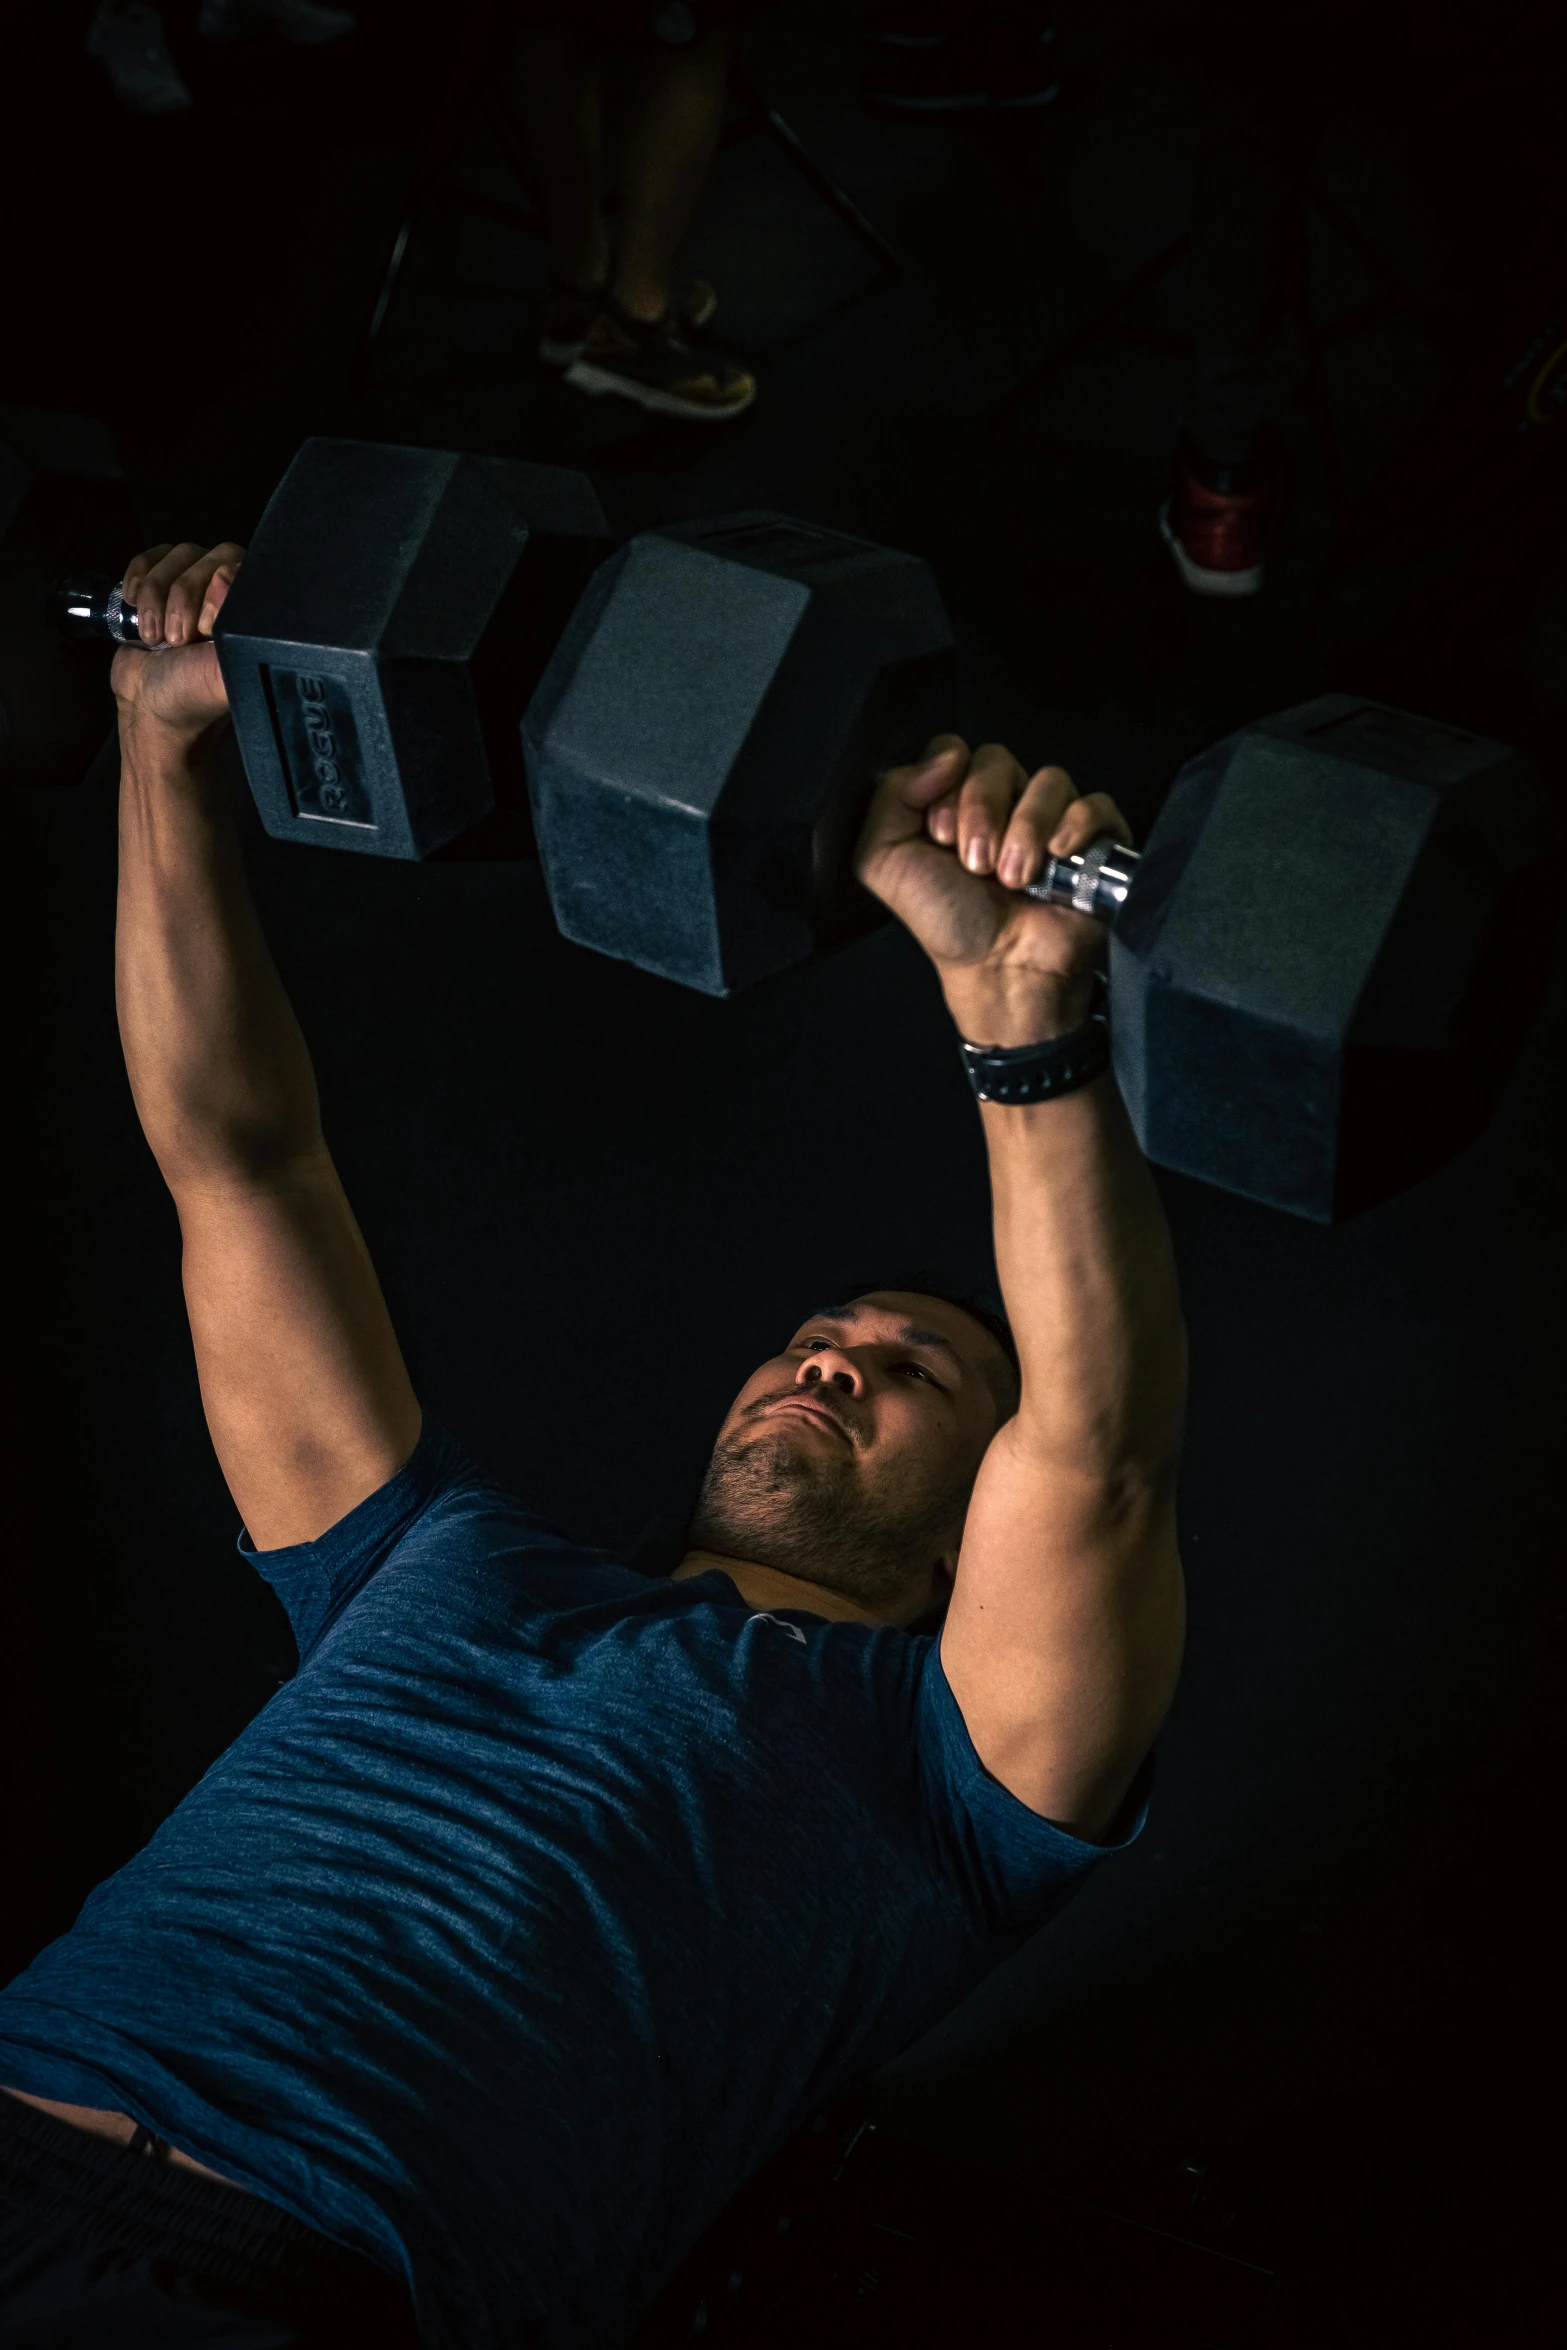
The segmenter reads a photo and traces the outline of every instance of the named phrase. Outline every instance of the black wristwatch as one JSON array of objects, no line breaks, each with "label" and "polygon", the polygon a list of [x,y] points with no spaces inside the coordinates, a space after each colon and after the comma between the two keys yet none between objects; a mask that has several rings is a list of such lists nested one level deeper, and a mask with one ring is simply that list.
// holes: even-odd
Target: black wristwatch
[{"label": "black wristwatch", "polygon": [[1108,990],[1102,974],[1096,974],[1093,1004],[1086,1022],[1054,1039],[1018,1047],[996,1048],[960,1042],[960,1055],[974,1093],[978,1100],[1015,1105],[1031,1104],[1059,1097],[1093,1081],[1109,1067]]}]

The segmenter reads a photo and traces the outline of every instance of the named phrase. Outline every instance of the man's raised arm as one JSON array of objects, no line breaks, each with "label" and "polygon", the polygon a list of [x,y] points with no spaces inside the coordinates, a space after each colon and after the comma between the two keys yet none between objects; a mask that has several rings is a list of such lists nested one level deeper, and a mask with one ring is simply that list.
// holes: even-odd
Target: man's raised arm
[{"label": "man's raised arm", "polygon": [[185,545],[138,556],[125,575],[144,647],[123,647],[113,665],[122,754],[116,988],[120,1030],[139,1119],[180,1214],[185,1290],[206,1416],[220,1463],[253,1541],[264,1549],[314,1538],[392,1475],[416,1444],[421,1419],[375,1273],[323,1139],[309,1056],[251,903],[216,751],[227,707],[210,631],[243,550]]},{"label": "man's raised arm", "polygon": [[[1030,1105],[982,1105],[993,1187],[997,1265],[1022,1369],[1020,1409],[991,1442],[974,1490],[940,1652],[948,1681],[985,1768],[1032,1809],[1090,1839],[1109,1829],[1168,1707],[1180,1661],[1185,1607],[1173,1508],[1185,1391],[1185,1342],[1173,1258],[1159,1196],[1108,1073],[1070,1093]],[[1088,1016],[1101,931],[1084,917],[1012,894],[1041,873],[1047,854],[1068,855],[1107,830],[1128,839],[1121,813],[1101,795],[1080,799],[1059,768],[1027,776],[1008,752],[943,739],[933,758],[885,778],[862,840],[859,871],[930,952],[961,1036],[1000,1048],[1039,1043],[1077,1028]]]}]

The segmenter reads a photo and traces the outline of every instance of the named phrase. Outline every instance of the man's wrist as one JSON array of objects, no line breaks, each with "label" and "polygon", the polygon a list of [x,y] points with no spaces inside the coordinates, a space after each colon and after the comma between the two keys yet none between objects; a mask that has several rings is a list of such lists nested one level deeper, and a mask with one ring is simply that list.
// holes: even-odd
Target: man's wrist
[{"label": "man's wrist", "polygon": [[202,752],[214,748],[228,722],[227,712],[194,723],[172,721],[124,700],[117,705],[119,739],[123,756],[155,761],[195,761]]},{"label": "man's wrist", "polygon": [[1095,973],[1091,970],[1068,975],[1016,969],[993,970],[956,965],[941,971],[944,996],[960,1035],[968,1043],[1002,1049],[1050,1041],[1082,1027],[1090,1019],[1095,997]]},{"label": "man's wrist", "polygon": [[193,730],[148,715],[129,712],[121,707],[119,739],[122,786],[139,795],[151,794],[155,799],[194,800],[209,806],[221,787],[220,749],[225,719]]}]

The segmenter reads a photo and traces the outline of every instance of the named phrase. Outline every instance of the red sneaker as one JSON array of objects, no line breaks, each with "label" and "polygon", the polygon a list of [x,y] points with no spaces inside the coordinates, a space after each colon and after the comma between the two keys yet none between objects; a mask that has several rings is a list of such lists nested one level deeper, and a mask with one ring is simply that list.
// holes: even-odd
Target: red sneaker
[{"label": "red sneaker", "polygon": [[1160,511],[1160,528],[1186,586],[1199,595],[1236,598],[1256,594],[1264,583],[1263,544],[1269,499],[1265,486],[1240,487],[1252,470],[1205,466],[1189,448],[1178,456],[1174,493]]}]

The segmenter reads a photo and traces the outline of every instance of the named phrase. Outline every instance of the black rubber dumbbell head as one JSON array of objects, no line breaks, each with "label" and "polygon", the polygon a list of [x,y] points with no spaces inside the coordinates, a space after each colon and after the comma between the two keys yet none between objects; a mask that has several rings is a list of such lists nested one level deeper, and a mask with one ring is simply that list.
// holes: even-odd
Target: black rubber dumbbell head
[{"label": "black rubber dumbbell head", "polygon": [[600,569],[564,634],[525,718],[523,732],[536,836],[557,923],[567,937],[709,994],[727,994],[794,965],[880,915],[849,873],[852,847],[878,767],[911,755],[952,715],[951,631],[928,567],[916,557],[777,515],[757,512],[644,532]]},{"label": "black rubber dumbbell head", "polygon": [[517,750],[516,722],[593,567],[609,549],[608,528],[591,484],[574,471],[483,456],[322,437],[305,442],[269,502],[214,631],[244,766],[266,829],[276,837],[401,859],[424,857],[484,817]]},{"label": "black rubber dumbbell head", "polygon": [[1490,947],[1509,920],[1515,880],[1540,863],[1551,820],[1530,764],[1503,744],[1352,696],[1329,695],[1236,733],[1183,768],[1150,835],[1110,945],[1112,1024],[1117,1078],[1145,1152],[1156,1162],[1317,1221],[1347,1216],[1437,1165],[1484,1123],[1483,1063],[1506,1064],[1486,1015],[1507,1010],[1508,983]]}]

